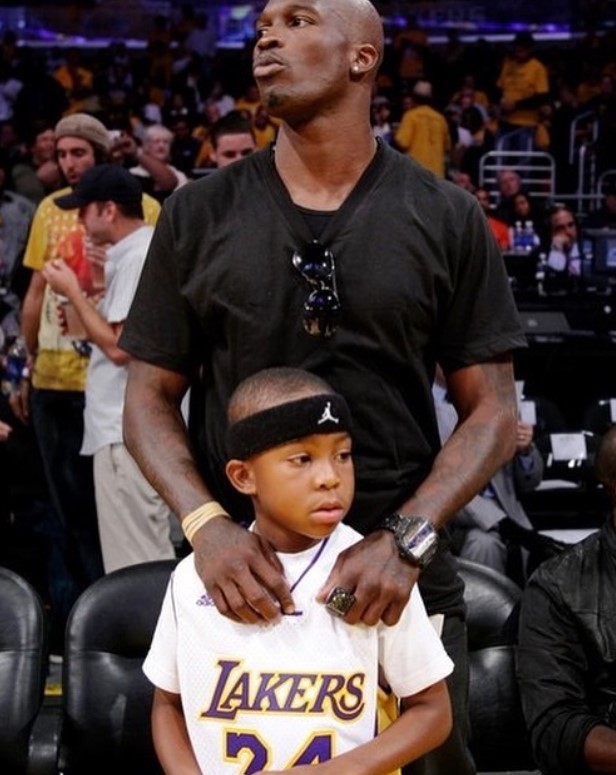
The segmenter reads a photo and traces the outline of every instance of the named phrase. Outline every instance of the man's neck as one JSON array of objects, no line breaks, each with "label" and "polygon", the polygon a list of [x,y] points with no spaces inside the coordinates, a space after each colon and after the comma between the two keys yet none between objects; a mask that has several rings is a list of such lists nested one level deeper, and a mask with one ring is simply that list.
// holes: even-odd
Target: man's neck
[{"label": "man's neck", "polygon": [[337,210],[349,195],[372,160],[376,151],[376,141],[368,125],[357,127],[347,134],[339,126],[333,134],[320,129],[305,131],[296,131],[284,123],[280,128],[276,142],[274,159],[277,170],[294,203],[305,208],[323,211]]},{"label": "man's neck", "polygon": [[115,245],[138,230],[145,225],[145,221],[138,219],[129,218],[131,219],[124,219],[116,223],[112,237],[112,244]]}]

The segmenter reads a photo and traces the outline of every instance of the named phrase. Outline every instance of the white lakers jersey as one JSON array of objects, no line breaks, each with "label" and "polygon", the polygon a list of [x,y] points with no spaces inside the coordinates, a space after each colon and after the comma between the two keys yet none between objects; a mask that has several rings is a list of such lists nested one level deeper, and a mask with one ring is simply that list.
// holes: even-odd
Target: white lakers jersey
[{"label": "white lakers jersey", "polygon": [[427,617],[416,586],[400,621],[395,627],[350,625],[332,615],[315,598],[341,550],[362,538],[348,526],[340,525],[329,538],[305,552],[279,555],[290,584],[298,583],[292,591],[297,613],[267,627],[235,623],[220,615],[206,593],[194,567],[192,554],[178,565],[170,582],[144,671],[150,680],[162,689],[181,695],[190,740],[202,772],[206,775],[249,775],[262,769],[289,769],[296,765],[323,762],[372,738],[376,732],[378,664],[397,697],[412,695],[450,674],[453,666]]}]

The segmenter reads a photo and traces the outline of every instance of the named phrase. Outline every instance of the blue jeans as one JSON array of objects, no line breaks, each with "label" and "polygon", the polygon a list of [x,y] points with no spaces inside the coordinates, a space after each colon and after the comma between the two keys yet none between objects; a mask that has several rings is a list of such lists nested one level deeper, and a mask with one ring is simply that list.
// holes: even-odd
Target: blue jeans
[{"label": "blue jeans", "polygon": [[66,564],[75,582],[75,588],[82,591],[104,573],[99,539],[91,457],[80,455],[83,433],[84,396],[83,392],[39,389],[33,389],[31,399],[31,419],[38,443],[52,503],[59,518],[66,555]]}]

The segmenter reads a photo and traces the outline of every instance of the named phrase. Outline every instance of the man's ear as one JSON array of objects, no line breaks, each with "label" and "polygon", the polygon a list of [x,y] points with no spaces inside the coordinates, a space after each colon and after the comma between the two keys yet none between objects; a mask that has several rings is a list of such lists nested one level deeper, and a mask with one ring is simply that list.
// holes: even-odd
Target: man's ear
[{"label": "man's ear", "polygon": [[353,46],[351,56],[351,70],[354,75],[364,74],[379,66],[379,54],[375,46],[369,43],[363,43]]},{"label": "man's ear", "polygon": [[228,478],[236,490],[245,495],[251,495],[255,494],[256,489],[255,485],[253,468],[250,462],[234,459],[230,459],[226,465],[225,470]]}]

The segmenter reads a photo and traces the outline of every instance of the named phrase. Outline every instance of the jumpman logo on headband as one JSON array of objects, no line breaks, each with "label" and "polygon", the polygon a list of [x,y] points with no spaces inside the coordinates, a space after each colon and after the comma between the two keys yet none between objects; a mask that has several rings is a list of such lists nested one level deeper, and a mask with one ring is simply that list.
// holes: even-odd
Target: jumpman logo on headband
[{"label": "jumpman logo on headband", "polygon": [[328,401],[323,411],[321,418],[318,420],[317,425],[319,425],[325,422],[329,421],[333,422],[337,424],[339,423],[339,418],[334,417],[331,412],[331,402]]}]

